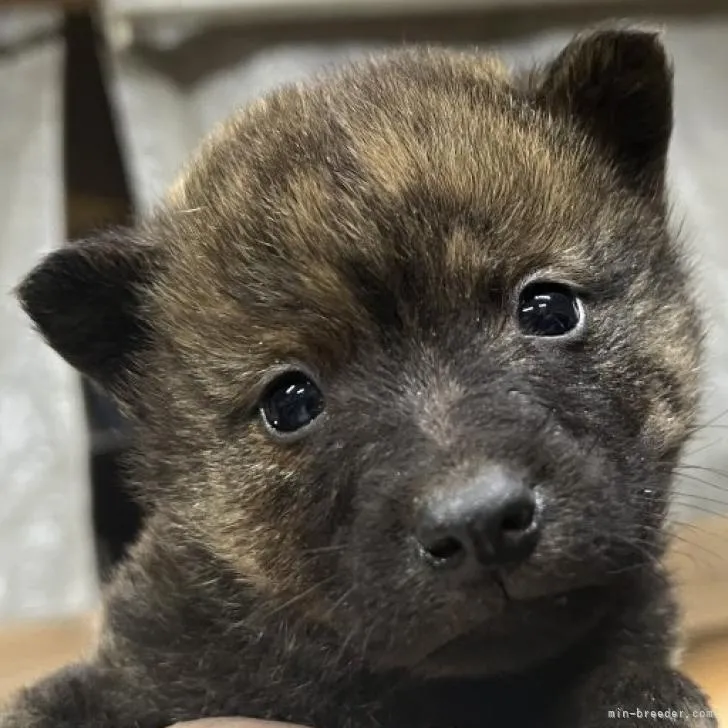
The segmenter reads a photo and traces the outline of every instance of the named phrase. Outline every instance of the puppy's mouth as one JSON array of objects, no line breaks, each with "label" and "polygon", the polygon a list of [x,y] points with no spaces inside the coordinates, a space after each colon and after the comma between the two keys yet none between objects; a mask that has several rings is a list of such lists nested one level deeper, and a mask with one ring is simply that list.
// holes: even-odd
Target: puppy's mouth
[{"label": "puppy's mouth", "polygon": [[418,636],[416,631],[411,632],[405,644],[400,643],[394,651],[389,650],[377,660],[381,669],[398,668],[428,678],[443,677],[481,677],[523,670],[563,651],[602,619],[610,600],[604,596],[605,584],[553,584],[551,590],[538,589],[535,584],[520,583],[509,574],[492,572],[489,576],[491,596],[481,602],[475,592],[459,606],[465,609],[458,619],[459,607],[454,605],[449,633],[438,634],[431,626]]},{"label": "puppy's mouth", "polygon": [[500,585],[507,603],[506,609],[537,609],[541,606],[567,607],[572,603],[578,604],[595,596],[601,589],[596,585],[582,586],[578,588],[555,591],[540,595],[520,597],[509,592],[506,582],[502,581]]},{"label": "puppy's mouth", "polygon": [[505,582],[503,575],[499,572],[495,572],[493,575],[493,580],[495,584],[500,591],[504,599],[504,602],[508,603],[512,600]]},{"label": "puppy's mouth", "polygon": [[605,582],[597,578],[589,579],[580,579],[575,584],[568,581],[551,578],[548,583],[533,582],[529,578],[521,579],[518,572],[510,573],[496,570],[491,576],[491,582],[501,594],[504,614],[514,610],[525,610],[552,603],[563,604],[573,600],[578,601],[588,594],[605,586]]},{"label": "puppy's mouth", "polygon": [[415,672],[435,677],[460,676],[482,676],[519,670],[566,650],[573,642],[599,622],[609,601],[603,598],[602,587],[591,585],[534,596],[519,598],[509,588],[507,578],[498,575],[495,580],[503,596],[503,609],[494,618],[432,650],[414,668]]}]

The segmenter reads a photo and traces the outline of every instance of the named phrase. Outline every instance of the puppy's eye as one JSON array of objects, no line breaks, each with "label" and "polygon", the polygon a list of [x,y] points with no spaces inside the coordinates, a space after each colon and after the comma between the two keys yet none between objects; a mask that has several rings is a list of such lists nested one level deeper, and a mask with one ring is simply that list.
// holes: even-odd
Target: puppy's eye
[{"label": "puppy's eye", "polygon": [[284,435],[293,433],[305,427],[315,420],[324,410],[324,401],[322,393],[316,384],[307,376],[301,372],[293,371],[284,374],[274,380],[267,388],[260,402],[260,412],[266,423],[272,430]]},{"label": "puppy's eye", "polygon": [[520,295],[518,306],[518,322],[522,332],[530,336],[555,337],[564,336],[580,327],[584,315],[582,305],[576,294],[565,285],[546,282],[536,282],[525,286]]}]

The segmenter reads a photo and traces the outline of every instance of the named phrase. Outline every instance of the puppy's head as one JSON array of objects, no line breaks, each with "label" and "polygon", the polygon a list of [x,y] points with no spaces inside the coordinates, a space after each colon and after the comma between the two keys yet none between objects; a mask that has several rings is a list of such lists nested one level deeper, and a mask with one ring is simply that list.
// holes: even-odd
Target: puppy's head
[{"label": "puppy's head", "polygon": [[47,258],[20,286],[21,299],[50,344],[72,364],[107,388],[139,424],[143,493],[154,509],[182,523],[257,590],[260,600],[329,626],[372,665],[458,671],[502,669],[556,651],[586,625],[616,575],[650,562],[658,554],[671,470],[694,421],[700,329],[680,255],[666,229],[665,165],[672,120],[670,70],[660,43],[652,33],[606,30],[577,38],[551,63],[525,77],[513,77],[481,55],[415,48],[362,64],[308,87],[285,88],[245,110],[210,137],[160,210],[136,229],[69,246]]}]

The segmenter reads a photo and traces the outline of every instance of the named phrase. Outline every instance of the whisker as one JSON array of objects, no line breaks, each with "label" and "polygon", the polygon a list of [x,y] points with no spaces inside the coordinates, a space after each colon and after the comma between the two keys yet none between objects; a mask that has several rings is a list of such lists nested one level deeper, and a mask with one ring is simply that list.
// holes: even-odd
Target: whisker
[{"label": "whisker", "polygon": [[693,493],[677,490],[672,490],[673,497],[691,498],[710,503],[726,506],[727,511],[725,515],[728,516],[728,499],[724,499],[714,498],[695,493]]},{"label": "whisker", "polygon": [[[721,562],[726,560],[725,556],[702,545],[691,541],[677,534],[672,533],[667,535],[670,540],[676,540],[689,546],[692,550],[697,549],[714,558]],[[695,560],[695,555],[691,553],[691,558]],[[683,553],[682,555],[686,556],[688,555]]]},{"label": "whisker", "polygon": [[366,632],[360,648],[360,656],[363,661],[366,657],[366,654],[369,643],[377,625],[376,619],[372,621],[372,622],[369,628]]},{"label": "whisker", "polygon": [[686,451],[687,456],[693,456],[700,453],[710,449],[724,442],[726,438],[719,438],[706,443],[699,447],[693,450]]},{"label": "whisker", "polygon": [[703,506],[699,506],[689,501],[682,501],[676,498],[676,502],[680,505],[682,505],[709,515],[719,517],[726,517],[726,511],[721,511],[713,510],[707,507]]},{"label": "whisker", "polygon": [[287,609],[291,606],[306,598],[316,591],[332,581],[336,577],[333,575],[315,584],[296,595],[282,604],[278,605],[272,610],[266,614],[266,620],[275,615]]},{"label": "whisker", "polygon": [[685,463],[677,466],[676,471],[685,469],[690,470],[699,470],[705,472],[711,473],[728,479],[728,471],[713,467],[706,466],[697,464]]},{"label": "whisker", "polygon": [[728,414],[728,409],[722,411],[717,415],[710,419],[706,422],[696,426],[701,429],[708,427],[714,426],[716,422],[717,422],[722,418]]},{"label": "whisker", "polygon": [[344,544],[334,544],[326,546],[313,548],[309,549],[305,549],[302,553],[305,555],[315,555],[325,553],[334,553],[339,552],[344,550]]},{"label": "whisker", "polygon": [[[647,558],[648,562],[659,567],[658,573],[661,573],[661,562],[659,557],[648,546],[654,545],[638,537],[628,537],[612,533],[610,537],[637,549],[640,554]],[[608,573],[612,575],[616,575],[636,570],[643,566],[639,563],[618,568],[610,569]]]},{"label": "whisker", "polygon": [[678,477],[708,486],[720,491],[728,492],[728,486],[722,486],[720,485],[694,475],[685,473],[677,473]]},{"label": "whisker", "polygon": [[334,602],[334,604],[326,611],[322,617],[324,621],[327,621],[336,610],[340,606],[344,603],[354,590],[354,587],[352,586],[344,592],[342,596]]},{"label": "whisker", "polygon": [[726,535],[721,533],[717,533],[690,521],[684,521],[678,518],[670,517],[669,522],[669,526],[677,526],[683,529],[688,529],[702,536],[708,536],[722,541],[726,540]]},{"label": "whisker", "polygon": [[699,425],[689,430],[689,432],[693,435],[703,431],[712,430],[721,430],[728,429],[728,424],[706,424],[702,425]]}]

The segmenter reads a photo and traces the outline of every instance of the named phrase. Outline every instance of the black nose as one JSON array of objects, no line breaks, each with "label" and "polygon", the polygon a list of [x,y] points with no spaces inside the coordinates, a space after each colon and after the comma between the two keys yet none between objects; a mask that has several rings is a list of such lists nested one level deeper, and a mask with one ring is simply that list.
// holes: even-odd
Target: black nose
[{"label": "black nose", "polygon": [[469,483],[451,488],[445,488],[430,497],[420,512],[416,533],[421,550],[431,564],[447,567],[486,566],[499,566],[521,562],[531,554],[537,542],[540,528],[534,491],[521,478],[497,466],[482,472]]}]

